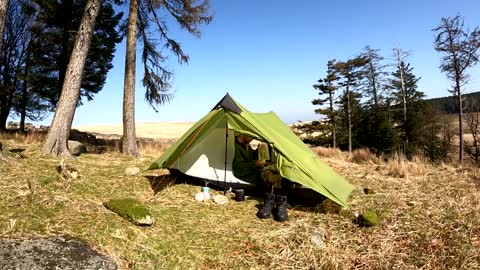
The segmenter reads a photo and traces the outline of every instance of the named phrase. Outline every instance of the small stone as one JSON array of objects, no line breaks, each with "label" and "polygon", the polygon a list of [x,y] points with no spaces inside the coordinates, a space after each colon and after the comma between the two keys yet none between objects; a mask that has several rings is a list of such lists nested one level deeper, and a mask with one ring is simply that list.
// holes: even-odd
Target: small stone
[{"label": "small stone", "polygon": [[87,149],[85,145],[77,141],[69,140],[68,143],[68,148],[73,156],[78,156],[84,153],[87,153]]},{"label": "small stone", "polygon": [[149,226],[153,225],[155,221],[154,222],[154,218],[149,215],[146,216],[142,218],[138,219],[137,219],[136,223],[138,224],[136,225],[143,226]]},{"label": "small stone", "polygon": [[319,247],[323,247],[327,244],[325,243],[326,237],[325,238],[326,233],[325,230],[322,228],[318,228],[311,234],[310,239],[310,241],[314,246]]},{"label": "small stone", "polygon": [[367,187],[366,186],[363,190],[365,194],[370,195],[371,194],[375,194],[375,191]]},{"label": "small stone", "polygon": [[70,165],[66,163],[65,159],[62,158],[61,162],[56,166],[56,169],[60,176],[64,181],[70,182],[79,178],[80,176],[79,171]]},{"label": "small stone", "polygon": [[130,176],[134,176],[140,173],[141,172],[140,168],[136,167],[128,167],[130,168],[126,168],[125,173],[125,175]]},{"label": "small stone", "polygon": [[0,143],[0,152],[3,151],[3,146],[1,142]]},{"label": "small stone", "polygon": [[213,201],[218,204],[221,205],[223,205],[227,203],[228,202],[228,198],[226,196],[222,195],[214,195],[213,197]]}]

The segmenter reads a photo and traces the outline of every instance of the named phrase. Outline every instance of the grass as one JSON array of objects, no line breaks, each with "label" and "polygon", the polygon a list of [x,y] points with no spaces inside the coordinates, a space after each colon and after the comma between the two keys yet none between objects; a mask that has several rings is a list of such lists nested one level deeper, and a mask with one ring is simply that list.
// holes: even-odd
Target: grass
[{"label": "grass", "polygon": [[349,158],[350,161],[354,163],[361,164],[375,164],[379,162],[378,157],[367,148],[359,148],[361,149],[357,149],[353,150]]},{"label": "grass", "polygon": [[342,158],[344,157],[344,153],[339,149],[337,148],[327,147],[317,146],[312,149],[319,157],[330,158],[334,157],[337,158]]},{"label": "grass", "polygon": [[[125,167],[136,166],[144,169],[157,157],[160,150],[150,149],[152,154],[145,154],[139,159],[128,158],[112,151],[102,154],[86,154],[68,163],[79,170],[81,177],[66,188],[55,169],[60,159],[40,156],[41,144],[12,139],[1,139],[6,149],[25,148],[24,157],[4,150],[7,161],[0,161],[0,237],[17,238],[52,235],[68,235],[82,238],[104,253],[112,256],[122,269],[480,269],[480,183],[477,169],[404,161],[370,162],[358,164],[343,156],[333,155],[321,158],[357,188],[349,201],[352,214],[371,209],[380,216],[381,226],[362,228],[355,224],[349,215],[323,213],[319,207],[289,207],[289,222],[281,223],[270,220],[259,220],[255,215],[259,201],[251,198],[244,202],[229,201],[226,205],[220,206],[213,203],[200,203],[193,200],[200,187],[184,184],[169,184],[167,176],[161,190],[154,192],[146,175],[124,176]],[[134,198],[145,204],[157,221],[151,228],[135,226],[105,208],[102,204],[110,199],[121,197]],[[367,195],[362,191],[366,186],[376,193]]]}]

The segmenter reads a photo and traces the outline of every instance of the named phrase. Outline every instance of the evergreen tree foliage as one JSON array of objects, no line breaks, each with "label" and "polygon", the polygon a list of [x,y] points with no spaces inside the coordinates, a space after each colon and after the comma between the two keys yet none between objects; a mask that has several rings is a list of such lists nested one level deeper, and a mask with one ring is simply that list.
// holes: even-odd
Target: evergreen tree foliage
[{"label": "evergreen tree foliage", "polygon": [[[424,108],[427,104],[422,100],[425,98],[425,94],[418,90],[417,84],[420,79],[413,74],[413,69],[414,68],[402,61],[395,71],[391,73],[391,77],[389,80],[388,87],[392,92],[393,111],[392,115],[393,121],[396,125],[403,142],[409,142],[410,145],[405,144],[406,149],[404,149],[407,156],[410,156],[417,151],[416,145],[418,144],[418,130],[422,128],[425,123],[423,122],[419,113],[420,112],[424,111]],[[406,121],[403,113],[403,95],[405,96]],[[405,93],[402,92],[402,77],[403,79]]]},{"label": "evergreen tree foliage", "polygon": [[[174,55],[180,64],[188,62],[189,58],[177,41],[170,36],[165,18],[170,17],[183,29],[196,37],[200,37],[200,26],[211,22],[212,17],[209,13],[209,0],[130,0],[129,15],[127,27],[127,41],[123,105],[123,127],[122,152],[127,155],[138,156],[138,149],[136,143],[136,134],[134,116],[135,104],[135,64],[138,36],[143,44],[141,57],[144,70],[143,84],[146,89],[145,98],[155,111],[157,107],[171,100],[173,96],[171,88],[172,71],[167,68],[168,52]],[[153,36],[152,32],[158,33]]]},{"label": "evergreen tree foliage", "polygon": [[346,134],[348,142],[348,151],[351,152],[353,147],[353,138],[352,134],[353,124],[353,118],[355,117],[356,107],[360,98],[359,90],[360,86],[360,82],[363,78],[362,68],[367,64],[368,60],[363,56],[358,56],[345,61],[339,61],[335,63],[334,67],[339,75],[339,85],[343,92],[341,98],[340,104],[342,107],[343,113],[342,115],[344,118],[342,122],[346,125]]},{"label": "evergreen tree foliage", "polygon": [[[16,0],[12,0],[5,21],[5,30],[3,38],[3,49],[0,53],[0,129],[5,129],[7,119],[11,113],[12,107],[15,108],[26,86],[25,79],[25,74],[26,60],[28,53],[28,49],[30,41],[30,30],[35,18],[35,12],[29,2],[20,1]],[[29,107],[30,117],[36,119],[41,118],[38,111],[42,111],[41,102],[35,100],[37,104],[33,104]]]},{"label": "evergreen tree foliage", "polygon": [[369,98],[367,102],[369,106],[373,108],[377,111],[381,109],[382,95],[383,90],[384,92],[385,76],[388,74],[385,70],[386,66],[382,62],[385,58],[379,54],[379,49],[373,49],[367,45],[361,55],[367,61],[363,68],[363,73],[364,77],[363,84],[363,91],[365,92],[365,96]]},{"label": "evergreen tree foliage", "polygon": [[335,107],[336,99],[335,93],[338,88],[337,83],[339,78],[336,71],[334,67],[335,63],[335,60],[329,60],[327,66],[327,75],[324,79],[318,80],[316,84],[312,87],[318,91],[321,98],[314,99],[312,102],[313,105],[324,106],[319,108],[315,109],[315,113],[325,116],[328,121],[328,128],[330,140],[332,147],[336,148],[336,136],[338,111]]},{"label": "evergreen tree foliage", "polygon": [[[60,96],[65,74],[73,48],[83,11],[87,0],[34,0],[39,8],[38,20],[32,30],[31,60],[30,73],[28,79],[30,86],[33,90],[48,101],[52,110],[55,108]],[[123,13],[116,13],[110,1],[102,1],[102,5],[87,58],[81,86],[81,95],[79,101],[80,106],[84,98],[89,101],[103,88],[108,71],[113,67],[111,63],[115,52],[115,45],[121,41],[122,36],[118,29]]]}]

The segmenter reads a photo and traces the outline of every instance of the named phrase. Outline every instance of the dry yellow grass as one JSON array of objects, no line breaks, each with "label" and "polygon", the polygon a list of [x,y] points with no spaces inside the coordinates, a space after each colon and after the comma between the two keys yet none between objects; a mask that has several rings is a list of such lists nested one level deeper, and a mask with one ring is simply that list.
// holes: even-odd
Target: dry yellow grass
[{"label": "dry yellow grass", "polygon": [[[158,139],[159,138],[178,138],[194,124],[190,122],[160,122],[156,123],[136,123],[136,133],[137,137],[150,138]],[[81,126],[75,127],[74,128],[80,131],[97,133],[104,134],[108,134],[123,135],[123,129],[122,124],[112,124],[110,125]]]},{"label": "dry yellow grass", "polygon": [[317,146],[312,149],[319,157],[332,158],[338,158],[340,159],[345,158],[345,153],[343,153],[340,149],[336,148],[328,147]]},{"label": "dry yellow grass", "polygon": [[[270,220],[259,220],[255,215],[259,201],[253,198],[241,203],[232,201],[221,207],[212,203],[197,203],[193,197],[200,187],[184,184],[172,184],[168,176],[163,178],[162,189],[154,193],[146,174],[130,177],[124,175],[125,168],[130,166],[147,167],[157,156],[146,155],[139,160],[113,153],[84,155],[69,163],[80,171],[81,178],[66,188],[55,172],[56,159],[39,155],[41,145],[1,139],[7,150],[16,147],[25,148],[24,158],[5,151],[8,162],[0,161],[0,237],[27,237],[59,234],[80,237],[116,260],[121,269],[437,269],[480,269],[480,185],[478,169],[414,162],[410,164],[399,157],[393,165],[383,162],[357,164],[335,155],[322,159],[353,184],[356,188],[350,200],[350,212],[358,213],[366,209],[373,209],[382,217],[382,223],[379,227],[362,228],[353,223],[350,215],[326,214],[317,207],[290,206],[289,210],[290,220],[284,224]],[[136,227],[104,208],[102,204],[105,200],[118,197],[135,197],[145,204],[155,216],[156,224],[152,227]],[[367,195],[362,192],[366,186],[376,193]],[[407,172],[408,177],[402,177],[399,172]]]},{"label": "dry yellow grass", "polygon": [[367,148],[359,148],[361,149],[356,149],[352,151],[351,155],[349,158],[350,161],[359,164],[373,164],[378,163],[379,159]]}]

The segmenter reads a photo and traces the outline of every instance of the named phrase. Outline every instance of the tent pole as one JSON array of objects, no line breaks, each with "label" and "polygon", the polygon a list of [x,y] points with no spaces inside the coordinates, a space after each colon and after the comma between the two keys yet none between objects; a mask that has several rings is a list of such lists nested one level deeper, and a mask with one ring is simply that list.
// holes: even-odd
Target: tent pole
[{"label": "tent pole", "polygon": [[224,195],[226,195],[227,189],[226,179],[227,167],[227,163],[228,145],[228,122],[226,118],[225,121],[225,126],[226,124],[225,131],[225,154],[224,161],[225,159],[224,168]]}]

